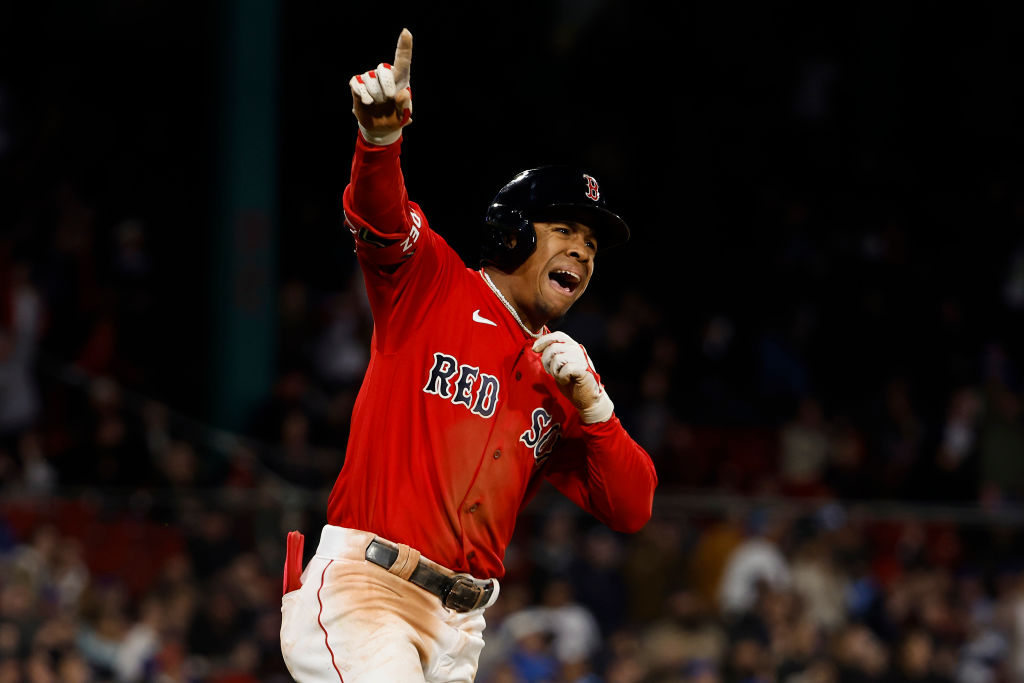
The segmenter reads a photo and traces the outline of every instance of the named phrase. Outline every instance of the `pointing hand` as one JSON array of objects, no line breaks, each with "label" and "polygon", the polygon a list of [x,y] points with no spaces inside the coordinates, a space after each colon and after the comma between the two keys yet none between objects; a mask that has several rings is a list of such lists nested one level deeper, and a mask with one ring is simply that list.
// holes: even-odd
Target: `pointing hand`
[{"label": "pointing hand", "polygon": [[369,142],[380,145],[390,144],[400,138],[402,128],[411,122],[412,105],[409,85],[412,51],[412,33],[404,28],[399,37],[393,64],[381,63],[377,68],[351,78],[349,83],[353,98],[353,110],[364,138]]}]

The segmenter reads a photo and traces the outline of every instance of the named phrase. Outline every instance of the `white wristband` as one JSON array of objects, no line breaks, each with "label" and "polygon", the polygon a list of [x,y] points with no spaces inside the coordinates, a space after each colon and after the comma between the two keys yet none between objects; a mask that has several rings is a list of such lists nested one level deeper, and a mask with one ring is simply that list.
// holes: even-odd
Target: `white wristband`
[{"label": "white wristband", "polygon": [[397,141],[402,136],[402,129],[400,128],[383,135],[374,135],[357,122],[361,135],[368,142],[375,145],[383,146],[387,146]]},{"label": "white wristband", "polygon": [[586,408],[579,411],[583,424],[590,424],[604,422],[610,419],[614,412],[614,405],[607,393],[603,391],[595,403]]}]

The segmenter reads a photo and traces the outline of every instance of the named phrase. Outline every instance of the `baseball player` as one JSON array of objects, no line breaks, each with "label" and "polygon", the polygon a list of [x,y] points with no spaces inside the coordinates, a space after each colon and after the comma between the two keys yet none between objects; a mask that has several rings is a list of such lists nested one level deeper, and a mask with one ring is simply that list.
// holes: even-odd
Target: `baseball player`
[{"label": "baseball player", "polygon": [[374,318],[371,357],[354,409],[346,460],[328,501],[328,525],[323,528],[315,556],[300,574],[302,536],[290,533],[282,613],[282,655],[297,682],[472,682],[483,643],[484,610],[498,598],[503,556],[519,513],[544,479],[611,529],[628,533],[640,529],[650,518],[656,476],[650,457],[624,430],[584,348],[567,335],[546,328],[582,295],[594,272],[596,251],[624,242],[630,233],[622,219],[607,209],[598,180],[580,171],[555,166],[525,171],[499,191],[486,215],[480,270],[468,269],[407,196],[400,164],[401,132],[411,119],[410,69],[413,35],[402,30],[393,65],[383,64],[350,80],[358,132],[350,181],[344,193],[345,222],[353,236]]}]

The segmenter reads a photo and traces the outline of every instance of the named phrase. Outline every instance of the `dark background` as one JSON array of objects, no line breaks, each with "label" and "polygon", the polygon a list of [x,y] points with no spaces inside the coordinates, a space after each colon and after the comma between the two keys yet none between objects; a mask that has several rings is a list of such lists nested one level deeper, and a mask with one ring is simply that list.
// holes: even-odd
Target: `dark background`
[{"label": "dark background", "polygon": [[[783,324],[798,310],[810,310],[816,321],[807,352],[820,360],[814,371],[835,401],[849,401],[880,365],[927,365],[938,306],[953,305],[972,335],[1009,340],[1012,324],[1001,307],[1000,293],[1020,231],[1021,108],[1012,4],[979,5],[964,13],[910,5],[861,4],[837,10],[810,3],[691,7],[639,2],[413,4],[384,11],[327,3],[284,3],[280,9],[277,108],[279,281],[298,278],[324,291],[346,287],[353,264],[338,216],[354,135],[347,78],[392,57],[395,37],[403,24],[414,32],[415,123],[406,136],[404,163],[411,196],[423,204],[432,222],[472,264],[479,218],[496,189],[522,168],[555,162],[578,163],[599,176],[611,201],[634,229],[630,247],[603,260],[590,296],[605,302],[632,292],[664,313],[667,330],[685,346],[716,313],[737,316],[744,328]],[[10,6],[3,27],[3,212],[5,232],[36,254],[44,251],[59,195],[72,193],[96,213],[97,241],[110,240],[111,223],[133,216],[145,222],[154,272],[154,339],[131,351],[152,367],[146,387],[191,412],[207,408],[196,362],[208,362],[208,300],[214,208],[226,20],[218,5],[188,9],[162,2],[42,3]],[[69,341],[58,351],[69,361],[76,350]],[[886,253],[870,262],[871,243]]]}]

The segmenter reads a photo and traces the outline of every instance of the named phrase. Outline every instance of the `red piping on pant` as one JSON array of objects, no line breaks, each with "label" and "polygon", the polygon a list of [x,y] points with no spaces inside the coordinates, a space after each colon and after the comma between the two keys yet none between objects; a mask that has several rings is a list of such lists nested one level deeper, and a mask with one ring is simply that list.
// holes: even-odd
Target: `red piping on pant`
[{"label": "red piping on pant", "polygon": [[318,589],[317,594],[318,601],[320,608],[318,615],[318,623],[324,634],[324,640],[331,657],[331,663],[338,676],[338,680],[342,683],[344,683],[342,676],[335,662],[335,656],[328,641],[328,634],[322,623],[321,617],[323,610],[323,604],[320,595],[324,582],[324,578],[327,570],[333,562],[332,559],[325,567],[321,576],[321,583]]}]

